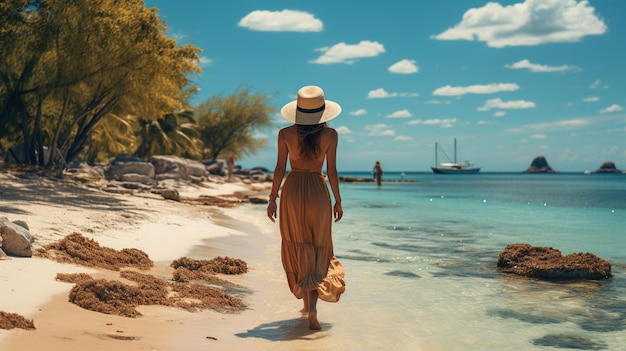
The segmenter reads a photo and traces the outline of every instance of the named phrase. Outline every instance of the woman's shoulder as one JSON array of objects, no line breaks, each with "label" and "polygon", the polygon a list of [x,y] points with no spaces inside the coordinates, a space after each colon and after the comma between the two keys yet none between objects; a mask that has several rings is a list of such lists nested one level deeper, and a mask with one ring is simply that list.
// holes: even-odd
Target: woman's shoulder
[{"label": "woman's shoulder", "polygon": [[323,133],[326,133],[330,135],[337,135],[337,130],[331,127],[326,125],[322,130]]},{"label": "woman's shoulder", "polygon": [[279,130],[279,134],[283,134],[292,132],[296,130],[296,126],[294,125],[289,125],[291,126],[284,127]]}]

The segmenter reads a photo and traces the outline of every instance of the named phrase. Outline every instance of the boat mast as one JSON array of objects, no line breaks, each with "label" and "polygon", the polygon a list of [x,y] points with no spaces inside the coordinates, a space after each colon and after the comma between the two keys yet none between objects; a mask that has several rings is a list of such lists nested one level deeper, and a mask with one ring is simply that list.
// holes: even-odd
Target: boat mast
[{"label": "boat mast", "polygon": [[438,167],[439,163],[438,165],[438,145],[436,141],[435,146],[435,167]]},{"label": "boat mast", "polygon": [[455,137],[454,140],[454,163],[457,164],[457,142]]}]

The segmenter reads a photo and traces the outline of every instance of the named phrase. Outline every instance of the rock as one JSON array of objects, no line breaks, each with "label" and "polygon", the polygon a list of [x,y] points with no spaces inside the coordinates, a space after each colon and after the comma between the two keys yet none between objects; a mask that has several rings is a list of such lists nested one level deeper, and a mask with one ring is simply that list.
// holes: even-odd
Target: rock
[{"label": "rock", "polygon": [[21,220],[14,220],[13,223],[22,227],[28,231],[30,230],[28,225],[25,221]]},{"label": "rock", "polygon": [[225,162],[221,161],[213,160],[215,161],[203,161],[203,165],[204,163],[206,165],[206,169],[210,174],[215,175],[225,176],[226,173],[223,168]]},{"label": "rock", "polygon": [[[208,175],[208,173],[205,165],[200,162],[175,156],[152,156],[150,159],[150,163],[154,165],[155,173],[160,176],[165,173],[176,175],[179,179],[190,180],[190,176],[197,177],[204,177]],[[164,179],[174,179],[165,177]]]},{"label": "rock", "polygon": [[266,204],[269,202],[268,199],[254,196],[253,196],[249,198],[250,203],[255,204]]},{"label": "rock", "polygon": [[120,181],[138,183],[148,185],[152,185],[155,183],[155,179],[147,176],[145,175],[134,173],[127,173],[122,175]]},{"label": "rock", "polygon": [[524,173],[556,173],[548,164],[546,159],[545,156],[541,155],[534,158],[530,166]]},{"label": "rock", "polygon": [[11,222],[5,221],[1,221],[0,224],[1,249],[9,256],[28,257],[32,257],[32,244],[34,240],[29,231],[21,226]]},{"label": "rock", "polygon": [[168,200],[172,200],[180,202],[180,196],[179,192],[175,189],[166,189],[161,192],[161,196],[165,199]]},{"label": "rock", "polygon": [[563,256],[559,250],[549,247],[533,246],[529,244],[510,244],[500,254],[498,259],[497,266],[501,271],[528,277],[551,280],[572,279],[581,279],[596,280],[607,279],[611,277],[611,264],[607,261],[596,256],[590,253],[575,253]]},{"label": "rock", "polygon": [[593,173],[622,173],[622,171],[616,168],[614,162],[610,161],[606,161]]},{"label": "rock", "polygon": [[149,178],[155,178],[155,168],[153,164],[148,162],[114,162],[109,165],[105,170],[105,176],[106,180],[116,180],[121,181],[126,174],[137,174],[145,176]]},{"label": "rock", "polygon": [[7,255],[6,254],[1,248],[2,241],[0,239],[0,260],[7,258]]},{"label": "rock", "polygon": [[542,346],[565,349],[592,350],[602,350],[607,349],[608,345],[604,341],[596,340],[577,335],[561,334],[548,334],[540,338],[533,340],[533,345]]}]

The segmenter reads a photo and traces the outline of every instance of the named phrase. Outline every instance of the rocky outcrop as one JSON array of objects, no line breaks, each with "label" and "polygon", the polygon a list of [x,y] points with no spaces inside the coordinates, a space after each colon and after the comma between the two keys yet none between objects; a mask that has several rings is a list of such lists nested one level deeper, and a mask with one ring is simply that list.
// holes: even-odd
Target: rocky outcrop
[{"label": "rocky outcrop", "polygon": [[559,250],[549,247],[533,246],[529,244],[510,244],[500,254],[498,259],[497,266],[501,271],[518,275],[549,280],[578,279],[599,280],[611,278],[611,264],[607,261],[596,256],[590,253],[575,253],[563,256]]},{"label": "rocky outcrop", "polygon": [[616,168],[614,162],[610,161],[606,161],[593,173],[622,173],[622,171]]},{"label": "rocky outcrop", "polygon": [[[24,227],[22,225],[11,222],[5,217],[0,217],[0,250],[4,252],[7,256],[26,257],[32,257],[32,245],[34,239],[28,230]],[[1,252],[0,256],[2,256]]]},{"label": "rocky outcrop", "polygon": [[157,175],[157,180],[170,179],[177,179],[198,181],[207,176],[208,172],[206,166],[200,162],[175,156],[152,156],[150,159],[150,163],[154,165],[154,168]]},{"label": "rocky outcrop", "polygon": [[549,166],[545,156],[541,155],[534,158],[530,166],[524,173],[556,173],[556,171],[554,170]]}]

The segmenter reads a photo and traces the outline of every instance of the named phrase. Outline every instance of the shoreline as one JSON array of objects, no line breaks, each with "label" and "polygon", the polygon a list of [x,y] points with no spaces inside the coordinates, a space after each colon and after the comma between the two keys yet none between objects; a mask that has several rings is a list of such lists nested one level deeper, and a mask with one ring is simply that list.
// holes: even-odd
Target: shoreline
[{"label": "shoreline", "polygon": [[[12,257],[0,262],[3,268],[0,272],[0,311],[20,314],[34,322],[37,330],[0,330],[0,345],[3,350],[33,349],[60,350],[88,348],[92,350],[190,350],[209,347],[213,349],[263,349],[283,336],[268,336],[258,327],[277,319],[272,314],[277,308],[298,320],[300,303],[290,295],[281,271],[277,227],[261,222],[265,217],[248,205],[227,208],[181,203],[140,196],[105,193],[39,178],[22,179],[0,172],[0,213],[11,221],[24,220],[39,245],[57,241],[73,232],[77,232],[95,240],[102,246],[116,249],[135,248],[145,251],[156,264],[150,273],[166,275],[171,261],[181,257],[210,259],[220,255],[241,259],[247,262],[251,270],[240,276],[218,276],[242,287],[240,292],[247,309],[235,314],[211,311],[190,312],[172,307],[139,305],[138,309],[144,316],[137,318],[120,317],[86,310],[68,302],[68,294],[73,285],[54,280],[56,273],[86,272],[97,278],[113,277],[120,272],[60,263],[39,257],[25,258]],[[208,190],[211,195],[226,195],[241,191],[255,191],[241,185],[227,183]],[[302,319],[302,331],[295,325],[291,332],[305,340],[310,333]]]}]

